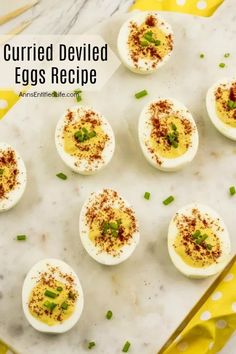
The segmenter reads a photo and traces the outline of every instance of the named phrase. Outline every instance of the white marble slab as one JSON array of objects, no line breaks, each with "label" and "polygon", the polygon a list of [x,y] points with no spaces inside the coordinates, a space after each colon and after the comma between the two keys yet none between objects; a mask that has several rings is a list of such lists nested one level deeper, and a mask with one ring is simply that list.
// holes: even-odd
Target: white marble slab
[{"label": "white marble slab", "polygon": [[[7,118],[0,122],[0,139],[13,144],[21,153],[25,160],[28,171],[29,181],[24,197],[16,208],[0,216],[0,334],[22,353],[29,354],[55,353],[86,354],[86,340],[95,340],[97,344],[92,353],[119,354],[126,339],[133,343],[130,353],[141,354],[154,354],[209,285],[213,279],[197,281],[187,279],[176,270],[169,259],[166,242],[167,226],[172,215],[180,206],[193,201],[207,203],[221,213],[230,231],[234,252],[236,248],[236,242],[234,238],[236,199],[228,197],[228,187],[236,183],[235,159],[236,155],[236,145],[219,134],[211,124],[207,116],[204,101],[206,91],[209,85],[222,76],[233,75],[236,63],[235,40],[235,0],[230,0],[210,19],[194,18],[187,15],[165,14],[176,34],[176,48],[172,59],[156,74],[150,77],[141,77],[131,73],[122,65],[101,92],[84,93],[83,103],[93,105],[107,117],[115,131],[117,147],[113,161],[105,170],[96,176],[86,177],[75,175],[64,166],[57,154],[54,144],[54,131],[56,123],[64,110],[74,103],[73,99],[24,99],[11,110]],[[34,263],[43,257],[58,257],[69,263],[80,276],[85,296],[85,307],[80,322],[67,334],[56,336],[41,334],[32,329],[24,318],[21,307],[21,287],[25,274]],[[82,203],[90,192],[103,187],[113,187],[133,203],[139,219],[141,228],[141,243],[131,258],[123,264],[109,268],[98,264],[89,257],[83,249],[78,236],[78,217]],[[198,155],[192,164],[180,172],[168,174],[159,172],[147,164],[138,145],[137,132],[138,115],[144,104],[159,95],[173,96],[181,101],[192,111],[200,130],[200,147]],[[120,25],[126,16],[120,15],[94,28],[91,32],[100,33],[115,50],[115,39]],[[150,96],[138,101],[132,96],[141,89],[147,89]],[[232,53],[224,70],[218,67],[225,52]],[[162,205],[162,200],[171,194],[176,197],[176,202],[166,207]],[[19,233],[28,234],[28,242],[18,242],[13,239]],[[67,182],[56,179],[55,174],[62,171],[69,176]],[[103,317],[108,309],[112,309],[115,317],[109,322]],[[142,197],[145,191],[151,192],[152,199],[148,202]],[[233,345],[227,349],[227,354],[234,354]],[[199,52],[205,52],[205,60],[199,58]],[[77,29],[73,27],[70,31],[76,33]]]},{"label": "white marble slab", "polygon": [[[115,13],[126,11],[132,3],[132,0],[54,0],[41,0],[37,5],[20,16],[5,24],[0,27],[0,34],[3,34],[18,26],[23,20],[34,19],[32,24],[24,31],[24,34],[53,34],[82,33]],[[13,3],[14,0],[12,0],[6,8],[10,11],[22,6],[26,3],[26,0],[21,0]],[[1,6],[0,8],[0,15],[1,13]]]}]

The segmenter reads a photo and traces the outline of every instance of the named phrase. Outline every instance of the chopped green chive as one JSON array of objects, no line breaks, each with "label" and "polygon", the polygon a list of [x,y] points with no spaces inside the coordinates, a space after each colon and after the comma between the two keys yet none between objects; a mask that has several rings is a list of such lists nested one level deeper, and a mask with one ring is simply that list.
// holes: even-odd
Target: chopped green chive
[{"label": "chopped green chive", "polygon": [[236,108],[236,102],[235,102],[231,100],[230,99],[227,103],[227,106],[231,109],[232,109]]},{"label": "chopped green chive", "polygon": [[82,142],[83,142],[92,138],[96,136],[97,135],[95,131],[94,130],[90,132],[84,127],[83,126],[82,130],[80,130],[74,133],[74,136],[77,141]]},{"label": "chopped green chive", "polygon": [[152,35],[153,37],[153,32],[151,31],[149,31],[145,33],[143,37],[148,41],[152,42],[151,41],[153,40]]},{"label": "chopped green chive", "polygon": [[74,94],[75,92],[77,102],[80,102],[82,99],[81,95],[82,91],[78,89],[76,90],[74,90]]},{"label": "chopped green chive", "polygon": [[235,195],[236,193],[236,188],[233,186],[232,186],[229,188],[229,192],[231,196]]},{"label": "chopped green chive", "polygon": [[67,178],[67,176],[63,173],[58,173],[56,176],[61,179],[64,180],[68,179]]},{"label": "chopped green chive", "polygon": [[161,41],[159,40],[155,40],[154,43],[157,47],[158,46],[161,44]]},{"label": "chopped green chive", "polygon": [[17,240],[21,241],[22,240],[26,240],[27,236],[26,238],[26,235],[17,235]]},{"label": "chopped green chive", "polygon": [[127,353],[131,345],[131,343],[127,341],[126,342],[123,347],[122,352],[123,352]]},{"label": "chopped green chive", "polygon": [[171,127],[172,131],[167,134],[166,137],[167,140],[169,144],[175,148],[178,148],[179,138],[179,133],[178,133],[176,125],[173,123],[171,123]]},{"label": "chopped green chive", "polygon": [[52,298],[56,298],[58,295],[58,294],[49,290],[46,290],[44,293],[45,296]]},{"label": "chopped green chive", "polygon": [[67,310],[68,308],[68,304],[65,302],[64,301],[61,305],[61,307],[63,310]]},{"label": "chopped green chive", "polygon": [[225,53],[224,56],[226,58],[230,57],[230,53]]},{"label": "chopped green chive", "polygon": [[92,349],[96,344],[93,340],[92,342],[89,342],[88,345],[88,349]]},{"label": "chopped green chive", "polygon": [[113,222],[110,223],[110,228],[114,230],[117,230],[118,228],[118,224]]},{"label": "chopped green chive", "polygon": [[146,40],[141,40],[140,42],[141,46],[143,46],[144,47],[149,45],[149,42]]},{"label": "chopped green chive", "polygon": [[56,290],[60,292],[64,289],[60,286],[59,287],[58,286]]},{"label": "chopped green chive", "polygon": [[112,236],[117,237],[118,235],[119,230],[120,226],[122,223],[121,219],[120,219],[115,222],[104,222],[103,227],[102,225],[102,230],[103,234],[107,234],[109,230],[112,235]]},{"label": "chopped green chive", "polygon": [[207,234],[203,234],[201,237],[202,242],[206,240],[208,237],[208,235]]},{"label": "chopped green chive", "polygon": [[202,53],[200,55],[201,60],[202,59],[206,56]]},{"label": "chopped green chive", "polygon": [[197,245],[198,243],[198,245],[203,243],[208,237],[208,235],[206,234],[201,234],[200,230],[196,230],[192,235],[192,237],[194,240]]},{"label": "chopped green chive", "polygon": [[53,91],[52,93],[52,97],[58,97],[58,95],[57,91]]},{"label": "chopped green chive", "polygon": [[109,320],[112,318],[113,314],[111,310],[108,310],[106,314],[106,318]]},{"label": "chopped green chive", "polygon": [[210,250],[211,250],[213,246],[211,244],[207,244],[207,249]]},{"label": "chopped green chive", "polygon": [[201,234],[200,230],[196,230],[192,236],[194,239],[197,239]]},{"label": "chopped green chive", "polygon": [[147,95],[148,95],[148,94],[147,90],[143,90],[141,91],[136,93],[135,95],[136,99],[139,99]]},{"label": "chopped green chive", "polygon": [[45,308],[46,307],[52,312],[57,305],[57,304],[54,303],[49,301],[46,301],[44,304]]},{"label": "chopped green chive", "polygon": [[[161,42],[160,40],[155,40],[157,39],[153,38],[153,32],[151,31],[149,31],[145,33],[143,37],[145,41],[146,40],[148,42],[152,43],[156,46],[158,46],[162,43]],[[142,39],[142,41],[140,43],[144,41]]]},{"label": "chopped green chive", "polygon": [[221,68],[223,68],[227,65],[224,63],[220,63],[219,66]]},{"label": "chopped green chive", "polygon": [[168,205],[172,202],[174,201],[174,197],[172,196],[170,196],[164,200],[163,203],[164,205]]},{"label": "chopped green chive", "polygon": [[3,175],[4,171],[5,170],[1,168],[0,171],[0,175]]},{"label": "chopped green chive", "polygon": [[150,192],[145,192],[144,197],[146,200],[149,200],[151,195]]}]

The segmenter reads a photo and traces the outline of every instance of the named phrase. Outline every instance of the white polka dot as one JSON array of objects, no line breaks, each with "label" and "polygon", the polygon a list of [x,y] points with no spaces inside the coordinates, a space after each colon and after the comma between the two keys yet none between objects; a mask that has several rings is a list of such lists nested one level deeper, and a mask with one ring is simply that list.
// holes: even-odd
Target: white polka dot
[{"label": "white polka dot", "polygon": [[227,275],[226,276],[224,279],[225,282],[231,281],[234,277],[235,276],[231,273],[230,273]]},{"label": "white polka dot", "polygon": [[210,351],[213,347],[214,345],[214,344],[213,340],[212,342],[210,342],[208,347]]},{"label": "white polka dot", "polygon": [[232,309],[235,313],[236,311],[236,303],[235,301],[232,305]]},{"label": "white polka dot", "polygon": [[8,106],[8,102],[6,100],[0,99],[0,109],[4,109]]},{"label": "white polka dot", "polygon": [[180,342],[177,346],[177,348],[179,352],[183,352],[187,350],[188,348],[188,343],[184,341]]},{"label": "white polka dot", "polygon": [[212,299],[213,301],[217,301],[218,300],[222,297],[222,293],[218,291],[214,293],[213,292]]},{"label": "white polka dot", "polygon": [[176,0],[177,5],[181,6],[185,5],[186,1],[187,0]]},{"label": "white polka dot", "polygon": [[227,322],[224,320],[218,320],[216,323],[216,327],[220,329],[224,329],[227,325]]},{"label": "white polka dot", "polygon": [[211,313],[208,311],[206,311],[202,313],[200,317],[200,318],[202,321],[206,321],[210,319],[211,317]]},{"label": "white polka dot", "polygon": [[206,1],[200,0],[202,1],[198,1],[197,6],[198,9],[201,10],[205,9],[207,6]]}]

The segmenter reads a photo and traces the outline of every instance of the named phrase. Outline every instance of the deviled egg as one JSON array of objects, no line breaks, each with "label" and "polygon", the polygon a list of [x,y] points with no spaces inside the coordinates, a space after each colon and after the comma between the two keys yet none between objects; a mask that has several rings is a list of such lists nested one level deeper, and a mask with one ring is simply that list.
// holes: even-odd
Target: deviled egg
[{"label": "deviled egg", "polygon": [[119,33],[117,43],[119,55],[124,64],[132,71],[142,74],[148,74],[154,72],[168,60],[173,50],[173,33],[169,24],[162,18],[161,18],[157,12],[139,12],[134,15],[125,22],[122,26]]},{"label": "deviled egg", "polygon": [[196,124],[191,114],[184,105],[176,100],[167,98],[161,98],[151,102],[146,106],[145,106],[140,115],[138,128],[140,145],[144,155],[150,164],[159,169],[165,171],[174,171],[181,168],[193,160],[197,152],[199,139]]},{"label": "deviled egg", "polygon": [[28,273],[24,281],[22,292],[22,302],[24,314],[31,325],[38,331],[52,333],[62,333],[68,331],[76,324],[80,317],[83,309],[83,294],[79,279],[70,266],[62,261],[57,259],[43,259],[34,265]]},{"label": "deviled egg", "polygon": [[168,231],[168,248],[171,259],[177,269],[185,275],[194,278],[201,278],[213,275],[221,271],[226,265],[229,260],[231,247],[227,229],[221,217],[213,210],[210,207],[195,203],[186,206],[181,209],[175,214],[170,223]]},{"label": "deviled egg", "polygon": [[84,247],[90,256],[100,263],[107,265],[114,265],[122,262],[131,256],[139,241],[139,236],[138,223],[132,206],[115,191],[110,189],[105,189],[96,193],[92,193],[88,200],[85,203],[82,208],[80,216],[80,235],[82,243]]},{"label": "deviled egg", "polygon": [[68,110],[64,116],[59,121],[56,128],[55,138],[57,150],[63,161],[75,172],[86,175],[95,173],[104,168],[111,161],[115,148],[115,139],[112,128],[106,119],[102,115],[91,108],[86,106],[75,106]]},{"label": "deviled egg", "polygon": [[16,205],[21,198],[24,192],[26,185],[27,178],[25,165],[21,157],[15,149],[9,145],[5,143],[0,143],[0,212],[8,210]]},{"label": "deviled egg", "polygon": [[236,140],[236,78],[234,79],[225,79],[219,81],[215,84],[208,90],[206,99],[206,103],[208,114],[212,122],[217,129],[224,135],[232,140]]}]

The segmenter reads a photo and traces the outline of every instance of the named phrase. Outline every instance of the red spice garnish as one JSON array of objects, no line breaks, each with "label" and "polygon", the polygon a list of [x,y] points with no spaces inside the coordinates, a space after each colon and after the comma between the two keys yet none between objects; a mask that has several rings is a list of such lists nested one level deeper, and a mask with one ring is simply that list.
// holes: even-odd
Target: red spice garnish
[{"label": "red spice garnish", "polygon": [[[57,310],[59,309],[60,312],[56,314],[48,310],[47,307],[40,305],[40,302],[45,299],[44,294],[41,290],[41,286],[44,290],[45,286],[52,288],[57,294],[57,284],[58,278],[63,283],[63,287],[68,295],[67,303],[68,301],[69,306],[73,306],[77,300],[79,296],[78,292],[75,288],[75,282],[74,277],[70,274],[62,272],[58,267],[52,266],[49,264],[47,264],[48,270],[44,272],[41,272],[36,276],[37,280],[36,284],[32,291],[28,305],[29,309],[39,318],[45,315],[50,318],[57,322],[63,322],[64,316],[64,310],[57,304]],[[73,297],[69,296],[73,292]],[[38,284],[40,286],[37,288]]]},{"label": "red spice garnish", "polygon": [[236,85],[233,85],[230,89],[230,97],[229,95],[230,100],[234,101],[235,103],[236,101]]},{"label": "red spice garnish", "polygon": [[[126,206],[124,200],[119,196],[117,192],[109,189],[104,189],[103,192],[94,198],[92,196],[91,202],[88,204],[85,215],[87,225],[91,228],[94,222],[99,225],[100,234],[96,237],[94,241],[99,253],[104,251],[113,256],[116,256],[122,252],[122,247],[125,245],[130,244],[134,235],[138,230],[136,218],[134,213],[132,209]],[[114,235],[110,232],[104,232],[104,223],[116,222],[115,217],[115,213],[114,208],[118,209],[123,212],[130,221],[129,225],[124,226],[121,219],[120,225],[117,231],[117,235]]]},{"label": "red spice garnish", "polygon": [[[179,119],[184,128],[184,132],[186,136],[192,134],[194,128],[189,120],[184,117],[180,111],[174,109],[173,104],[167,100],[161,100],[151,104],[149,110],[150,119],[149,123],[151,126],[151,137],[159,144],[164,144],[166,150],[170,150],[172,147],[167,137],[169,132],[169,128],[166,123],[166,120],[170,114],[175,117]],[[149,140],[145,143],[149,151],[153,156],[153,157],[160,166],[161,162],[159,158],[156,154],[151,146],[149,146]],[[189,147],[189,142],[186,142],[186,149],[190,148]]]},{"label": "red spice garnish", "polygon": [[[73,156],[77,157],[78,161],[74,163],[77,167],[81,162],[82,159],[85,159],[83,152],[87,152],[86,156],[86,160],[89,166],[95,166],[96,162],[101,163],[103,158],[102,156],[104,149],[110,138],[105,132],[100,139],[96,139],[96,143],[93,144],[92,149],[88,139],[88,141],[79,142],[72,133],[70,138],[73,140],[75,145],[77,149]],[[86,110],[78,108],[78,112],[74,113],[69,110],[65,117],[68,122],[64,127],[64,134],[70,134],[71,128],[74,132],[74,130],[80,130],[85,125],[90,125],[90,130],[94,130],[96,127],[100,127],[102,125],[102,121],[99,114],[90,109]]]},{"label": "red spice garnish", "polygon": [[[15,153],[14,150],[10,149],[4,150],[0,150],[0,168],[1,172],[0,177],[0,199],[3,199],[8,197],[9,192],[15,188],[18,184],[18,177],[19,173],[18,166]],[[8,172],[7,174],[3,171],[7,170]]]},{"label": "red spice garnish", "polygon": [[145,22],[147,26],[152,27],[156,26],[157,22],[156,18],[154,16],[150,15],[151,16],[148,16]]},{"label": "red spice garnish", "polygon": [[[179,233],[181,236],[181,243],[185,249],[185,253],[192,258],[193,261],[201,261],[202,265],[205,266],[209,264],[212,261],[216,263],[222,252],[220,246],[220,242],[217,235],[217,232],[223,232],[223,228],[219,224],[219,219],[214,219],[210,217],[207,213],[201,213],[199,209],[193,208],[190,216],[185,215],[177,213],[174,219],[176,223]],[[215,246],[210,250],[209,250],[205,241],[200,244],[196,243],[193,235],[196,230],[197,221],[201,223],[203,228],[207,229],[211,229],[214,234],[216,241]],[[176,248],[175,244],[172,246]]]},{"label": "red spice garnish", "polygon": [[[158,44],[157,46],[150,43],[146,46],[141,46],[142,39],[145,34],[150,28],[158,26],[158,20],[154,16],[150,15],[146,18],[144,24],[147,26],[139,26],[135,21],[131,21],[129,26],[130,28],[130,32],[127,43],[130,48],[130,56],[136,68],[140,67],[138,63],[140,58],[144,59],[148,59],[148,63],[151,61],[152,68],[155,68],[159,62],[163,59]],[[165,36],[165,42],[159,44],[165,47],[168,54],[173,48],[173,36],[170,34]]]}]

